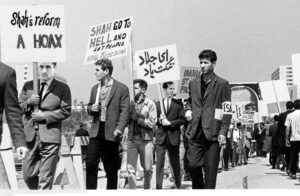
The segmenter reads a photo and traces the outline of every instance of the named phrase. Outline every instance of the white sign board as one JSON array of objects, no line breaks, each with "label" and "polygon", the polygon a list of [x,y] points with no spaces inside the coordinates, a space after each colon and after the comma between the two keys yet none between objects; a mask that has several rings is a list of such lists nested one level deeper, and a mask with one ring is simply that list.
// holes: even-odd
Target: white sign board
[{"label": "white sign board", "polygon": [[132,25],[132,17],[128,17],[116,20],[107,22],[97,25],[90,27],[89,34],[86,54],[84,64],[88,64],[93,63],[100,59],[105,58],[113,59],[124,56],[127,54],[130,39],[131,35]]},{"label": "white sign board", "polygon": [[176,97],[179,98],[184,98],[182,99],[188,98],[189,94],[188,95],[189,91],[188,87],[190,80],[196,77],[200,76],[201,72],[201,68],[199,67],[182,67],[181,70],[181,79],[178,84],[178,87]]},{"label": "white sign board", "polygon": [[135,65],[137,72],[137,78],[146,80],[148,84],[156,84],[165,82],[169,81],[173,81],[180,80],[179,67],[177,56],[177,51],[176,46],[175,44],[169,45],[156,48],[148,49],[144,50],[136,51],[134,57],[135,61]]},{"label": "white sign board", "polygon": [[283,80],[271,80],[273,81],[260,82],[259,85],[261,91],[262,99],[263,99],[265,104],[267,104],[277,102],[289,101],[290,99],[290,98],[287,86],[285,81]]},{"label": "white sign board", "polygon": [[1,44],[1,60],[4,62],[65,62],[66,60],[65,26],[64,15],[64,6],[60,5],[33,5],[29,6],[0,6]]}]

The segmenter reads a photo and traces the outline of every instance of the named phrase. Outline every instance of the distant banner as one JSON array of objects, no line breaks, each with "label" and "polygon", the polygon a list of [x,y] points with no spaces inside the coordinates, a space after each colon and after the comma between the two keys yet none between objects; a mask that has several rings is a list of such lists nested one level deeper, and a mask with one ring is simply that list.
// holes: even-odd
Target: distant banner
[{"label": "distant banner", "polygon": [[201,71],[200,67],[182,67],[181,70],[181,80],[178,84],[178,87],[176,97],[179,98],[185,99],[188,98],[189,89],[188,88],[189,83],[191,79],[196,77],[200,76],[201,72]]},{"label": "distant banner", "polygon": [[136,51],[134,56],[135,60],[135,65],[137,72],[137,77],[145,80],[150,84],[154,84],[161,83],[169,81],[173,81],[180,80],[179,67],[177,56],[176,44],[172,45],[165,46],[144,50]]},{"label": "distant banner", "polygon": [[1,60],[4,62],[66,62],[65,26],[64,15],[64,5],[32,5],[30,6],[0,6],[0,13],[1,37]]},{"label": "distant banner", "polygon": [[84,64],[88,64],[93,63],[100,59],[105,58],[113,59],[124,56],[127,54],[131,33],[132,27],[132,17],[128,17],[116,20],[97,25],[90,28],[87,49]]}]

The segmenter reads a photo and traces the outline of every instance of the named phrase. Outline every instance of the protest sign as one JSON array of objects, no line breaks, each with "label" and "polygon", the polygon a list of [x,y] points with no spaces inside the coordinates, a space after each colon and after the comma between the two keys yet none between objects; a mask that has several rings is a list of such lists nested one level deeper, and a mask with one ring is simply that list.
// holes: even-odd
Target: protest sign
[{"label": "protest sign", "polygon": [[177,56],[176,44],[172,45],[165,46],[149,49],[144,50],[136,51],[134,57],[135,61],[135,65],[137,72],[137,78],[146,80],[148,84],[157,84],[169,81],[173,81],[180,80],[179,67]]},{"label": "protest sign", "polygon": [[130,39],[131,35],[132,23],[132,17],[128,17],[116,20],[107,22],[97,25],[90,27],[89,34],[86,54],[84,64],[88,64],[93,63],[102,58],[107,58],[112,59],[124,56],[127,54]]},{"label": "protest sign", "polygon": [[189,90],[188,87],[190,80],[193,78],[200,76],[201,72],[201,71],[200,67],[182,67],[181,70],[181,79],[179,83],[178,82],[178,87],[176,97],[179,98],[184,99],[188,98],[189,93],[188,90]]},{"label": "protest sign", "polygon": [[1,35],[1,60],[4,62],[66,62],[65,26],[64,23],[64,6],[60,5],[32,5],[30,6],[0,6],[0,13]]}]

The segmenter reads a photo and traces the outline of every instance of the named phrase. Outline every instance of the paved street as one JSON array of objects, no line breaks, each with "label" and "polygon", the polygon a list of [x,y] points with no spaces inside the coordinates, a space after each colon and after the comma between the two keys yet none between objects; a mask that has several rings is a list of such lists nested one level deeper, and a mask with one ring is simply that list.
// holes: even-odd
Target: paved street
[{"label": "paved street", "polygon": [[[248,189],[300,189],[299,175],[297,176],[297,180],[292,180],[288,177],[286,173],[276,169],[271,169],[271,167],[267,165],[267,158],[255,157],[249,159],[249,164],[229,169],[229,171],[224,171],[218,174],[217,189],[243,189],[242,180],[245,176],[248,176]],[[99,189],[105,189],[106,183],[105,173],[101,170],[99,173]],[[27,189],[21,174],[19,172],[18,174],[19,189]],[[182,181],[182,189],[191,189],[191,181]],[[171,189],[172,183],[166,178],[163,183],[164,189]],[[155,189],[155,171],[152,179],[152,189]],[[141,190],[143,186],[143,181],[138,181],[138,186]],[[56,184],[54,187],[55,190],[59,190],[62,188]],[[66,185],[65,190],[73,189],[67,185]],[[154,172],[155,170],[155,165],[154,167]]]}]

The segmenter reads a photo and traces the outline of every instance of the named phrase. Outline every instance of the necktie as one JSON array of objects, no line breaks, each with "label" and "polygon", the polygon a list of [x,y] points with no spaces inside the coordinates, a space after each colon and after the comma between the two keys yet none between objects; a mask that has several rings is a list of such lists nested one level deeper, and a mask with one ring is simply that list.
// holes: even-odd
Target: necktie
[{"label": "necktie", "polygon": [[39,95],[39,109],[40,107],[43,94],[44,88],[46,84],[47,83],[43,82],[40,84],[42,85]]}]

